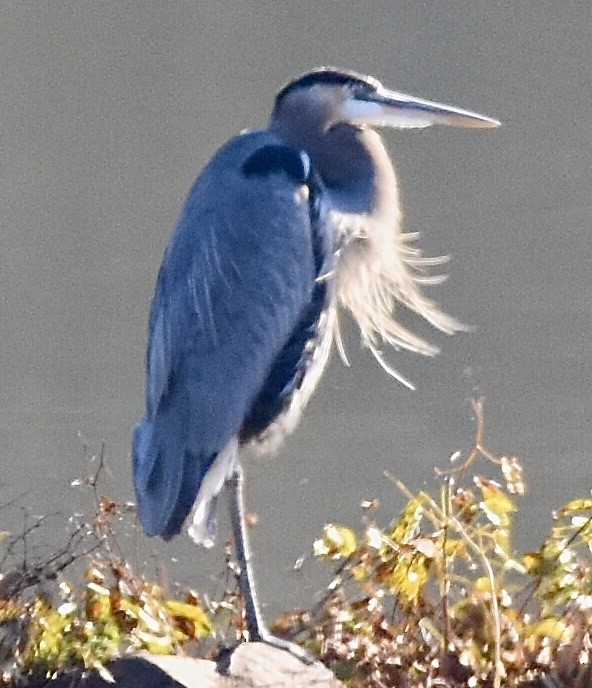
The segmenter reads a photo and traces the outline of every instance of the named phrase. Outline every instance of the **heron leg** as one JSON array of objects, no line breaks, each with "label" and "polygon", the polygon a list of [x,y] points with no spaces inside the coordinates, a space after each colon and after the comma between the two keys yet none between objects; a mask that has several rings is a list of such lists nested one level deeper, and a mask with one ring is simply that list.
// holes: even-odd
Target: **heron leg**
[{"label": "heron leg", "polygon": [[319,663],[302,648],[296,644],[273,635],[267,627],[262,616],[255,586],[255,582],[251,559],[251,553],[245,519],[245,509],[243,489],[244,485],[244,476],[242,468],[238,462],[232,476],[227,480],[230,493],[229,504],[236,554],[239,567],[239,582],[245,602],[247,628],[250,641],[255,641],[263,642],[279,649],[286,650],[307,664],[314,664]]},{"label": "heron leg", "polygon": [[244,484],[244,474],[241,466],[237,463],[236,467],[228,481],[230,489],[230,514],[236,553],[239,566],[239,583],[245,600],[247,628],[250,640],[255,641],[263,640],[264,636],[269,632],[266,627],[262,617],[256,591],[253,571],[251,563],[251,553],[245,519],[245,509],[243,488]]}]

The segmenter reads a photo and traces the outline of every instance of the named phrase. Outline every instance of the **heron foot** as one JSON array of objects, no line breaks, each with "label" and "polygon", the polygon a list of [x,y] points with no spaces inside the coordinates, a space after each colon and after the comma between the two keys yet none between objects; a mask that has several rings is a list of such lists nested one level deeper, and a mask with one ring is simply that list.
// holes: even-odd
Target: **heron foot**
[{"label": "heron foot", "polygon": [[309,653],[303,648],[297,644],[288,640],[273,635],[269,630],[265,629],[255,634],[255,637],[251,637],[251,642],[261,642],[277,649],[287,651],[293,656],[309,666],[324,666],[319,660]]}]

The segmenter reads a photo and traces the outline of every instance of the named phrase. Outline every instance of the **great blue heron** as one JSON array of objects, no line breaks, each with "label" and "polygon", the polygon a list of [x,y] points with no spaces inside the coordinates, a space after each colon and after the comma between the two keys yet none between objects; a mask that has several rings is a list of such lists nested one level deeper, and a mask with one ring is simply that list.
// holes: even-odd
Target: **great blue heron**
[{"label": "great blue heron", "polygon": [[396,176],[387,150],[373,127],[417,128],[437,124],[478,128],[498,127],[497,121],[475,113],[386,90],[376,79],[325,67],[306,74],[286,85],[277,95],[268,128],[235,136],[214,155],[191,189],[163,259],[151,311],[147,360],[146,413],[133,434],[133,468],[139,516],[146,534],[170,539],[188,522],[188,533],[197,543],[213,543],[215,499],[225,482],[229,483],[232,523],[250,638],[285,646],[266,629],[257,603],[244,518],[240,453],[250,445],[269,452],[295,427],[328,360],[339,306],[349,310],[360,327],[362,340],[390,373],[398,374],[381,359],[380,344],[388,344],[430,355],[437,350],[402,326],[393,315],[397,300],[447,334],[463,327],[424,295],[420,286],[437,280],[426,275],[426,268],[439,262],[425,257],[409,243],[413,235],[402,233]]}]

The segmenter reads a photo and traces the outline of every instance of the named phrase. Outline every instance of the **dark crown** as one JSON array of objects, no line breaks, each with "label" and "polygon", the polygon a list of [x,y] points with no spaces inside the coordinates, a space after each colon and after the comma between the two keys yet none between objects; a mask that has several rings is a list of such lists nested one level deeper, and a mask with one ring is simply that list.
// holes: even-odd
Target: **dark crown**
[{"label": "dark crown", "polygon": [[326,85],[345,86],[350,88],[354,91],[359,90],[366,92],[370,91],[374,92],[382,85],[377,80],[371,77],[361,75],[355,72],[328,67],[323,67],[309,72],[286,84],[279,92],[276,97],[276,104],[278,103],[290,93],[298,89],[309,88],[316,85]]}]

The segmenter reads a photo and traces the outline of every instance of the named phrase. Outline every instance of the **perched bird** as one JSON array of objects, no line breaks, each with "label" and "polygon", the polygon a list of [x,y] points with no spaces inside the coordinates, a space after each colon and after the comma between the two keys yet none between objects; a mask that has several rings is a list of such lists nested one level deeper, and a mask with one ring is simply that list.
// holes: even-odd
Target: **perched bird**
[{"label": "perched bird", "polygon": [[425,258],[410,242],[415,235],[403,233],[396,177],[390,156],[374,127],[416,128],[437,124],[478,128],[496,127],[500,122],[477,114],[387,90],[377,80],[351,72],[322,67],[300,77],[279,90],[267,129],[239,134],[218,151],[193,184],[162,261],[151,310],[147,359],[146,413],[133,432],[133,470],[139,517],[146,534],[170,539],[186,524],[193,540],[209,546],[213,541],[215,499],[226,481],[231,489],[232,521],[250,638],[287,646],[269,633],[258,609],[244,519],[240,455],[248,446],[271,452],[297,424],[327,362],[334,336],[339,341],[336,314],[341,306],[349,311],[359,326],[362,340],[391,374],[403,379],[384,362],[380,350],[382,343],[432,356],[437,350],[397,322],[393,309],[398,301],[449,335],[463,327],[423,294],[422,285],[438,282],[425,271],[442,260]]}]

